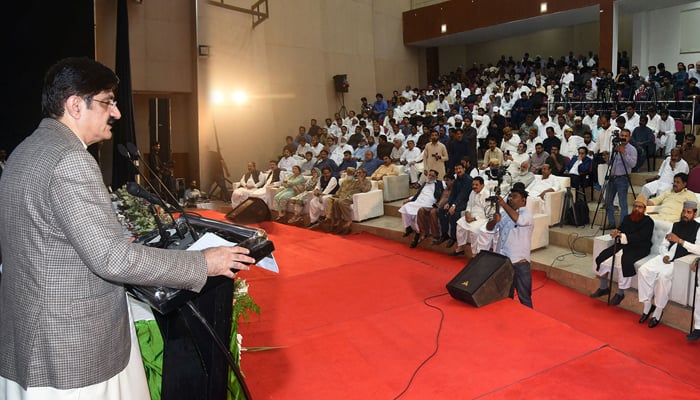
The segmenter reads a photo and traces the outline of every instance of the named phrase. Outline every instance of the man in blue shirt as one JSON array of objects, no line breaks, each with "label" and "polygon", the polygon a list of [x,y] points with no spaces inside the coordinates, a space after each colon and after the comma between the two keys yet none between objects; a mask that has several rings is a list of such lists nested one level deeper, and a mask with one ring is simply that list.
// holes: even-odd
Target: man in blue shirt
[{"label": "man in blue shirt", "polygon": [[607,162],[609,166],[609,178],[606,190],[606,205],[608,225],[603,229],[612,229],[616,227],[615,222],[615,208],[613,200],[617,195],[619,203],[621,216],[628,215],[628,206],[627,195],[629,188],[629,175],[636,164],[637,160],[637,153],[636,149],[630,142],[631,132],[627,129],[622,129],[619,134],[619,143],[615,148],[611,156],[608,156]]},{"label": "man in blue shirt", "polygon": [[499,234],[496,250],[497,253],[507,256],[510,260],[514,269],[514,287],[517,292],[519,301],[524,305],[531,308],[533,307],[531,296],[532,292],[532,279],[530,267],[531,239],[534,223],[532,213],[525,207],[528,193],[522,186],[517,185],[512,188],[507,203],[502,197],[498,196],[498,203],[501,208],[501,213],[496,213],[486,225],[488,231],[497,230]]},{"label": "man in blue shirt", "polygon": [[380,93],[376,93],[376,100],[373,104],[371,112],[372,119],[378,121],[382,122],[385,116],[388,107],[387,102],[383,99],[383,95]]},{"label": "man in blue shirt", "polygon": [[371,175],[379,166],[383,164],[383,160],[374,157],[374,153],[370,150],[365,151],[365,158],[361,166],[365,170],[367,175]]}]

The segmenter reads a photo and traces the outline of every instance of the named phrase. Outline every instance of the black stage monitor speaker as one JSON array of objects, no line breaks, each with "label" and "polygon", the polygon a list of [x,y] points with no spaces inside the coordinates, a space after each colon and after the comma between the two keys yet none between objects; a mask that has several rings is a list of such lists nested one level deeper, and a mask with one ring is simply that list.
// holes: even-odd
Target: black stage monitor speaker
[{"label": "black stage monitor speaker", "polygon": [[263,200],[258,198],[249,198],[242,203],[226,215],[226,218],[234,222],[241,224],[248,224],[271,220],[271,214],[269,208]]},{"label": "black stage monitor speaker", "polygon": [[446,286],[449,294],[454,298],[472,305],[476,307],[480,307],[502,299],[510,295],[514,273],[512,265],[508,257],[489,251],[480,251]]},{"label": "black stage monitor speaker", "polygon": [[340,74],[342,75],[337,75],[333,76],[334,84],[336,93],[337,92],[348,92],[348,88],[349,86],[347,80],[347,75],[345,74]]}]

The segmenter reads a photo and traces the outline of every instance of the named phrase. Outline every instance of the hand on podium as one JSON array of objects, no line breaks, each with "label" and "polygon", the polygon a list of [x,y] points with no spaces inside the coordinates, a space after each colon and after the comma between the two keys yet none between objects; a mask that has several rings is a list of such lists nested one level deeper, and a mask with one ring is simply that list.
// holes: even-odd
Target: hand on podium
[{"label": "hand on podium", "polygon": [[249,264],[255,264],[255,259],[246,255],[250,253],[247,248],[236,246],[220,246],[207,249],[203,251],[207,264],[208,276],[225,276],[232,279],[236,277],[234,270],[249,270]]}]

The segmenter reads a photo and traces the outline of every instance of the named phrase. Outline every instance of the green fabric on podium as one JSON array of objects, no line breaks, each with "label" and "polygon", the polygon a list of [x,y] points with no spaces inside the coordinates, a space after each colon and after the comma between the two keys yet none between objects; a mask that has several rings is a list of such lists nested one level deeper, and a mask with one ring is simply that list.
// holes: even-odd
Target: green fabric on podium
[{"label": "green fabric on podium", "polygon": [[161,400],[163,352],[164,345],[161,333],[155,320],[141,320],[135,322],[135,326],[149,389],[151,400]]}]

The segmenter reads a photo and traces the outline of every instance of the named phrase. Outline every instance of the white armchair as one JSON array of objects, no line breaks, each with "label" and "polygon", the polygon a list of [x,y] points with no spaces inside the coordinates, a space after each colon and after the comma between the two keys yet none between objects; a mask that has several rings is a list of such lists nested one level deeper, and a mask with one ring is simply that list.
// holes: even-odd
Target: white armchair
[{"label": "white armchair", "polygon": [[389,202],[401,199],[409,198],[409,174],[401,173],[397,176],[383,176],[383,202]]},{"label": "white armchair", "polygon": [[[681,305],[685,306],[691,304],[693,291],[694,276],[690,269],[690,265],[698,256],[691,254],[675,260],[672,282],[672,287],[669,299]],[[671,229],[672,223],[664,221],[655,221],[654,228],[652,235],[652,244],[651,251],[649,255],[635,262],[635,268],[637,269],[658,254],[659,247],[663,242],[665,235]],[[609,234],[595,237],[593,247],[593,272],[596,268],[595,259],[602,250],[612,245],[612,240]],[[636,290],[638,287],[637,279],[632,279],[632,285]],[[613,280],[617,281],[616,272]]]},{"label": "white armchair", "polygon": [[351,207],[352,209],[354,222],[360,222],[372,218],[384,215],[384,210],[383,191],[378,188],[378,182],[373,180],[371,190],[364,193],[357,193],[353,195],[353,203]]}]

